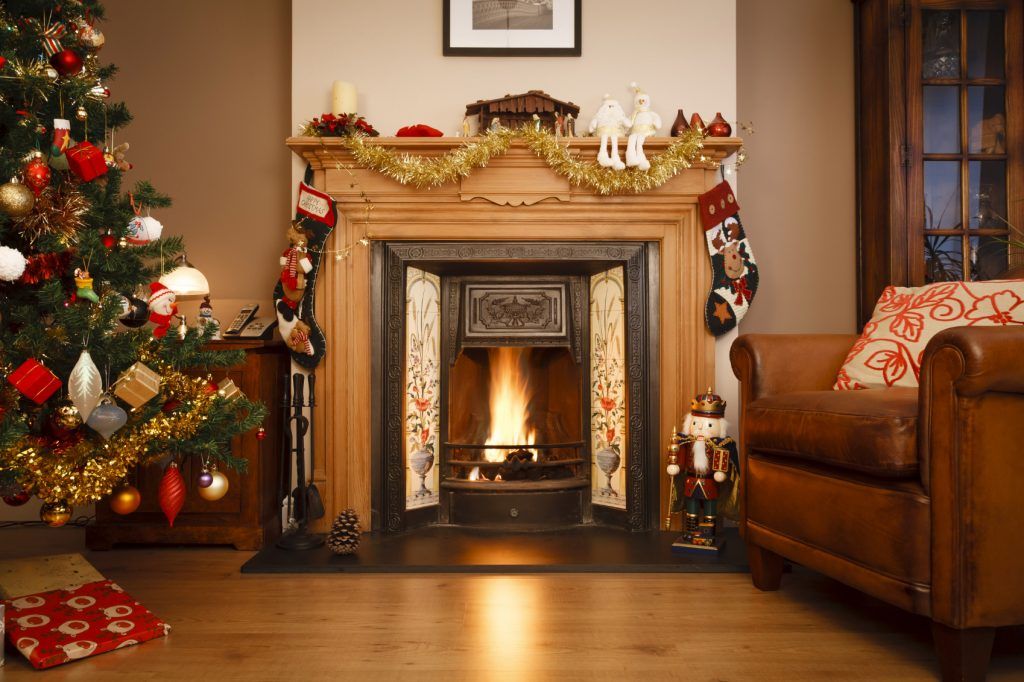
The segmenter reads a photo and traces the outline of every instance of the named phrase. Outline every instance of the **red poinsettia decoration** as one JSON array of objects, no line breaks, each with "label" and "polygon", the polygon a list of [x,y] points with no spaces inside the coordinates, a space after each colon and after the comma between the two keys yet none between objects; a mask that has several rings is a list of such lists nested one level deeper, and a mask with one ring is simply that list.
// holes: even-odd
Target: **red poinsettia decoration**
[{"label": "red poinsettia decoration", "polygon": [[379,136],[379,132],[363,117],[355,114],[338,114],[326,113],[317,118],[313,118],[305,128],[304,134],[312,136],[340,136],[361,135],[373,137]]}]

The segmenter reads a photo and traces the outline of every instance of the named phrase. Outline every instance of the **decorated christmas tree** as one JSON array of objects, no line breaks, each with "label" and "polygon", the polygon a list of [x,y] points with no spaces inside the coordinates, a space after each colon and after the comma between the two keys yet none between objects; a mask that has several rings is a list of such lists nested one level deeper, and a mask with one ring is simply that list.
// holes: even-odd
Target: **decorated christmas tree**
[{"label": "decorated christmas tree", "polygon": [[107,85],[117,69],[101,62],[103,7],[93,0],[0,0],[0,379],[0,494],[8,504],[20,504],[34,495],[44,500],[43,519],[55,526],[67,521],[73,507],[88,504],[118,489],[116,511],[133,509],[131,481],[138,465],[167,466],[161,501],[170,520],[180,507],[181,480],[177,465],[184,457],[199,457],[201,467],[244,468],[245,461],[231,457],[230,438],[260,425],[266,411],[229,384],[214,384],[206,371],[242,362],[240,352],[209,351],[206,346],[215,330],[177,328],[174,279],[159,280],[175,268],[174,258],[183,252],[183,240],[165,232],[155,215],[171,201],[143,180],[128,184],[133,168],[126,158],[126,145],[114,145],[114,135],[132,120],[126,106],[113,100]]}]

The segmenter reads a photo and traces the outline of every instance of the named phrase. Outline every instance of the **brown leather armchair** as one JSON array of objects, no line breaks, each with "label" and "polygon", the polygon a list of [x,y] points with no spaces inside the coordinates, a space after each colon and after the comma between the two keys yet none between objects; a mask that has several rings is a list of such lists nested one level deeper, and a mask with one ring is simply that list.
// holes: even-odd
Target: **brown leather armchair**
[{"label": "brown leather armchair", "polygon": [[741,384],[741,531],[747,543],[754,586],[762,590],[779,589],[785,557],[904,609],[930,618],[944,680],[985,679],[995,628],[1024,623],[1024,328],[958,328],[938,333],[927,346],[921,366],[921,387],[833,392],[835,376],[856,335],[744,335],[731,348],[732,367]]}]

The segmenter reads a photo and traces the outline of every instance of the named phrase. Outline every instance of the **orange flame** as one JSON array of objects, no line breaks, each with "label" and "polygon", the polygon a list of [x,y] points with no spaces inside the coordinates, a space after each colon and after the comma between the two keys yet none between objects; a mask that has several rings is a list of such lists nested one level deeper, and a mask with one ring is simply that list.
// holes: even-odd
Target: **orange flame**
[{"label": "orange flame", "polygon": [[[530,353],[529,349],[513,347],[500,347],[490,350],[490,394],[489,399],[491,420],[490,432],[484,445],[526,445],[535,443],[536,431],[529,424],[529,404],[532,396],[529,384],[522,368]],[[485,459],[490,462],[500,462],[505,460],[507,450],[489,448],[484,451]],[[533,452],[534,459],[538,456]]]}]

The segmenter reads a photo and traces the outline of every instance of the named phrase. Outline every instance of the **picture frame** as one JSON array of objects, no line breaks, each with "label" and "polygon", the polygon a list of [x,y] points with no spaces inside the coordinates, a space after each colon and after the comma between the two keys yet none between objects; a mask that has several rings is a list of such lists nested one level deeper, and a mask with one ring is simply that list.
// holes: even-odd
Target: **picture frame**
[{"label": "picture frame", "polygon": [[545,57],[579,57],[582,53],[582,0],[443,0],[443,55],[448,56]]}]

